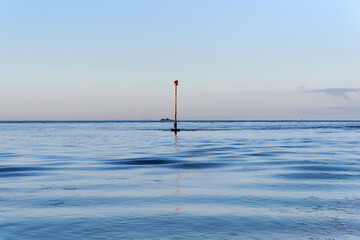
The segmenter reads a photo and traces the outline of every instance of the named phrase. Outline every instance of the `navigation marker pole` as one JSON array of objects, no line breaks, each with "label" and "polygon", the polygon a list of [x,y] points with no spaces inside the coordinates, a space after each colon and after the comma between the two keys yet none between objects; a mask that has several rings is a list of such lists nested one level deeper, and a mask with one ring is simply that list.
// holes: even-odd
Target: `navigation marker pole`
[{"label": "navigation marker pole", "polygon": [[175,132],[175,134],[178,132],[180,132],[180,129],[177,128],[177,92],[178,80],[176,80],[174,81],[175,89],[175,112],[174,127],[174,128],[170,130],[173,132]]}]

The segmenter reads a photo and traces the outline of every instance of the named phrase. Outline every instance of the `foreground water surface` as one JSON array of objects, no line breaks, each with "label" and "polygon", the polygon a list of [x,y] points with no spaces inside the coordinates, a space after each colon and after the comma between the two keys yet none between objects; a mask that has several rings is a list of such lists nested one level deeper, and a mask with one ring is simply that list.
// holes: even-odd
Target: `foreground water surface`
[{"label": "foreground water surface", "polygon": [[360,239],[360,122],[263,121],[188,121],[177,124],[183,130],[176,136],[168,130],[173,126],[171,122],[0,122],[0,239]]}]

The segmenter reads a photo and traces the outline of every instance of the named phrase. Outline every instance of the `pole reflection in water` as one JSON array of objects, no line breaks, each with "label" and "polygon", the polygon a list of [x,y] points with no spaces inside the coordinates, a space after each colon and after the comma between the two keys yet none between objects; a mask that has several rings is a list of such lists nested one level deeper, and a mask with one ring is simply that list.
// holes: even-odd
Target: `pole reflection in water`
[{"label": "pole reflection in water", "polygon": [[[180,191],[181,191],[179,187],[180,184],[181,174],[179,171],[177,174],[177,179],[175,181],[175,191],[174,193],[175,195],[179,195]],[[178,153],[180,150],[177,145],[178,145],[178,139],[176,131],[174,134],[175,138],[174,146],[175,150],[175,153]],[[178,205],[175,209],[175,212],[177,212],[181,209],[180,208]]]},{"label": "pole reflection in water", "polygon": [[174,148],[175,148],[177,154],[179,151],[180,151],[177,145],[178,143],[178,139],[176,131],[174,134],[175,138]]}]

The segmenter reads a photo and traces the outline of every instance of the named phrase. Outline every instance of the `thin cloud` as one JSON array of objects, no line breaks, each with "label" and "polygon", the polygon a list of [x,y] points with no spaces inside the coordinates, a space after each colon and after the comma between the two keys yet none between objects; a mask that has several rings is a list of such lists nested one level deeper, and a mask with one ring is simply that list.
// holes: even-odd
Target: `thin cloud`
[{"label": "thin cloud", "polygon": [[346,106],[342,107],[333,107],[323,108],[330,111],[341,111],[356,112],[360,112],[360,107],[355,106],[353,107],[349,107]]},{"label": "thin cloud", "polygon": [[350,99],[348,95],[349,92],[360,92],[360,88],[327,88],[329,89],[325,89],[309,90],[305,92],[307,92],[324,93],[331,96],[336,97],[340,97],[346,99]]}]

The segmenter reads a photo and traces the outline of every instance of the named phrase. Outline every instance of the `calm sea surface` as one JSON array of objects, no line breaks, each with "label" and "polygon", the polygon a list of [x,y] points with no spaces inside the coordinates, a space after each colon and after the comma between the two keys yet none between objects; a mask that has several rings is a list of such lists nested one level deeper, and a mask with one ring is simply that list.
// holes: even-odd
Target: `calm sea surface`
[{"label": "calm sea surface", "polygon": [[317,122],[299,121],[264,122],[258,121],[197,121],[179,122],[178,127],[184,130],[176,135],[170,132],[171,122],[121,122],[0,122],[0,239],[179,239],[360,239],[360,122],[322,121]]}]

